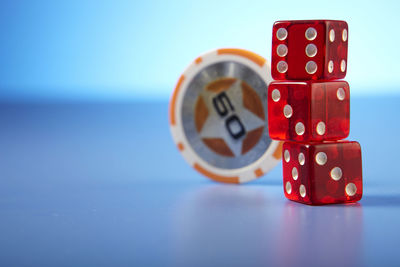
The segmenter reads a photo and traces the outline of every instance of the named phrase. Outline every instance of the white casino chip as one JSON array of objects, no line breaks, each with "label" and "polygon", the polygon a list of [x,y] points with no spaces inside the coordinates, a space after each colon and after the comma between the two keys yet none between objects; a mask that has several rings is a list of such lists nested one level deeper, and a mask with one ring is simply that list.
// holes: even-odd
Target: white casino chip
[{"label": "white casino chip", "polygon": [[268,134],[267,109],[267,92],[268,84],[272,81],[269,63],[261,56],[245,50],[228,48],[212,51],[197,58],[184,72],[179,79],[170,101],[170,126],[173,138],[178,148],[187,162],[199,172],[208,177],[219,182],[236,183],[242,183],[257,179],[277,165],[281,158],[282,143],[270,139]]}]

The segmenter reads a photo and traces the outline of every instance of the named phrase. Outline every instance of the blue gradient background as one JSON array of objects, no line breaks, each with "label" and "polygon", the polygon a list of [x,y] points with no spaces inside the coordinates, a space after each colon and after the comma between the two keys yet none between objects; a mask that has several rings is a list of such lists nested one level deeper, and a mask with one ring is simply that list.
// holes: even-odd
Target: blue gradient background
[{"label": "blue gradient background", "polygon": [[353,94],[398,93],[395,86],[399,73],[400,53],[397,53],[400,36],[397,25],[400,4],[396,1],[191,1],[26,1],[2,1],[0,5],[0,98],[5,99],[76,99],[167,99],[180,73],[199,54],[214,48],[225,47],[239,47],[254,51],[270,60],[270,48],[271,30],[273,22],[280,19],[329,18],[346,20],[349,24],[349,59],[347,80],[351,83]]},{"label": "blue gradient background", "polygon": [[[400,236],[400,174],[398,170],[400,89],[398,85],[400,56],[399,3],[394,1],[65,1],[0,1],[0,266],[175,266],[399,266],[398,247]],[[169,132],[168,101],[177,80],[184,68],[201,53],[218,47],[240,47],[256,52],[270,59],[271,26],[276,19],[344,18],[349,24],[349,51],[347,80],[351,87],[351,129],[349,139],[360,141],[363,158],[363,199],[357,204],[313,207],[287,201],[282,191],[282,168],[281,163],[263,178],[240,186],[215,183],[196,172],[184,161],[173,142]]]}]

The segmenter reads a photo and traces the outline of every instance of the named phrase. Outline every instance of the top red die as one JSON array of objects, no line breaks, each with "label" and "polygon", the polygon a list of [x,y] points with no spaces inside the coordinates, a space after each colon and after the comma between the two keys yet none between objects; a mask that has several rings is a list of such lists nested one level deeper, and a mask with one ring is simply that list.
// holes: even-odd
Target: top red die
[{"label": "top red die", "polygon": [[327,20],[300,20],[296,21],[276,21],[273,26],[272,49],[272,77],[276,80],[300,80],[341,79],[345,77],[347,66],[348,36],[348,26],[345,21]]}]

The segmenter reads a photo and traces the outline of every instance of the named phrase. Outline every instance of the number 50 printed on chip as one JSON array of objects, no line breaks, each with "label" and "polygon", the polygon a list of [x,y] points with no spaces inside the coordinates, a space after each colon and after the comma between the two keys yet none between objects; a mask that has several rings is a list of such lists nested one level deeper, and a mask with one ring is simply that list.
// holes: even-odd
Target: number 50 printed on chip
[{"label": "number 50 printed on chip", "polygon": [[170,127],[173,138],[178,148],[188,163],[199,172],[208,177],[219,182],[236,183],[247,182],[259,178],[270,170],[281,160],[281,143],[270,139],[268,134],[267,93],[268,84],[272,81],[270,67],[267,61],[259,55],[245,50],[228,48],[215,50],[201,56],[188,66],[178,81],[170,102]]}]

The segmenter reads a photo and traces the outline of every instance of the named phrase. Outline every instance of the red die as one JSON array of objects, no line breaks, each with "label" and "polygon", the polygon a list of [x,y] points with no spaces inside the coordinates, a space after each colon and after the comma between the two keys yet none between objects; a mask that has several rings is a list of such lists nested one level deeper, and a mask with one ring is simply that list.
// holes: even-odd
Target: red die
[{"label": "red die", "polygon": [[344,81],[325,82],[313,81],[308,81],[300,82],[292,81],[282,82],[271,82],[268,89],[268,122],[270,139],[306,142],[312,141],[337,140],[345,138],[349,135],[350,123],[350,97],[349,84]]},{"label": "red die", "polygon": [[346,21],[324,20],[301,20],[297,21],[281,21],[275,22],[273,27],[272,48],[272,77],[277,80],[299,80],[318,79],[340,79],[345,77],[346,73],[348,42],[348,27]]},{"label": "red die", "polygon": [[314,143],[306,144],[290,142],[285,142],[283,146],[283,170],[284,192],[286,197],[291,200],[307,204],[318,205],[322,204],[345,203],[355,202],[360,200],[362,196],[362,172],[361,149],[359,143],[352,141],[336,141],[338,142]]}]

